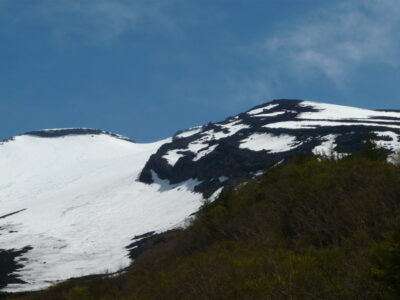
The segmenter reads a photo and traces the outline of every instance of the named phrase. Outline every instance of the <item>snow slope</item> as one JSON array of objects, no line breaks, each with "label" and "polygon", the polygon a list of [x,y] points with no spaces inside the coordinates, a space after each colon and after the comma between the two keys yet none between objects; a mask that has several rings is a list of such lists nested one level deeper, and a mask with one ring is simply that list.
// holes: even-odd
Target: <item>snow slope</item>
[{"label": "snow slope", "polygon": [[21,249],[28,246],[33,248],[16,259],[24,266],[16,272],[26,284],[10,284],[2,290],[13,292],[40,289],[46,287],[59,280],[91,274],[117,271],[127,266],[130,262],[128,251],[125,247],[132,243],[132,238],[151,231],[162,232],[180,225],[189,215],[198,210],[202,198],[200,194],[190,192],[196,182],[188,181],[178,185],[169,185],[168,181],[155,180],[155,184],[147,185],[136,180],[145,163],[158,148],[169,140],[146,144],[138,144],[106,134],[89,135],[85,134],[45,138],[36,136],[22,135],[0,145],[0,249]]}]

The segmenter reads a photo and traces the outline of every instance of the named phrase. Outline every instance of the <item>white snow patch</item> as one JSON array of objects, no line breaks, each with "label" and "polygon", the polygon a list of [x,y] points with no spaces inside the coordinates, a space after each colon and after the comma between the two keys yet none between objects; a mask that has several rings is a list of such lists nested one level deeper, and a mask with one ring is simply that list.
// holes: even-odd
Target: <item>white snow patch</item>
[{"label": "white snow patch", "polygon": [[165,155],[161,156],[166,159],[171,166],[174,166],[176,163],[180,158],[185,156],[184,154],[178,153],[184,150],[180,149],[176,149],[178,150],[172,150],[168,151]]},{"label": "white snow patch", "polygon": [[279,106],[279,104],[269,104],[269,105],[255,109],[254,109],[246,113],[250,115],[255,115],[261,113],[266,110],[269,110],[275,107]]},{"label": "white snow patch", "polygon": [[258,170],[260,171],[255,172],[253,176],[253,178],[258,177],[264,174],[264,171],[262,170]]},{"label": "white snow patch", "polygon": [[117,271],[129,265],[130,261],[126,247],[134,236],[143,234],[151,231],[162,232],[180,225],[189,216],[198,210],[202,203],[202,194],[193,193],[191,188],[198,183],[192,180],[178,185],[171,185],[167,182],[161,181],[148,185],[135,180],[149,158],[159,147],[171,139],[149,144],[136,144],[106,135],[97,135],[92,137],[75,135],[51,139],[25,135],[0,146],[0,216],[24,209],[19,213],[0,219],[0,228],[8,228],[7,233],[0,234],[0,244],[2,249],[19,249],[31,245],[34,248],[16,259],[24,266],[15,273],[28,284],[10,284],[2,291],[15,292],[42,289],[57,281],[92,274]]},{"label": "white snow patch", "polygon": [[221,131],[217,132],[216,132],[213,130],[210,132],[209,133],[211,137],[211,140],[219,140],[223,138],[226,138],[233,135],[240,130],[243,129],[249,128],[249,126],[245,125],[240,125],[242,126],[237,126],[226,133]]},{"label": "white snow patch", "polygon": [[400,128],[400,125],[393,125],[373,123],[351,122],[326,121],[318,120],[319,121],[300,120],[298,121],[288,121],[272,123],[264,125],[262,127],[269,128],[277,128],[300,129],[314,129],[320,126],[377,126],[391,128]]},{"label": "white snow patch", "polygon": [[178,189],[176,190],[180,190],[184,187],[188,189],[189,190],[193,190],[197,185],[201,183],[198,179],[192,178],[182,182],[175,184],[171,184],[168,179],[163,179],[159,178],[158,174],[152,170],[151,170],[153,182],[157,185],[159,186],[158,191],[163,191],[170,190],[176,188]]},{"label": "white snow patch", "polygon": [[249,128],[249,126],[245,124],[240,124],[241,120],[236,120],[226,124],[215,124],[225,130],[227,132],[217,131],[213,129],[203,132],[200,138],[188,144],[187,149],[179,149],[175,151],[183,151],[188,150],[196,154],[195,158],[192,160],[196,161],[214,151],[217,145],[210,146],[209,143],[211,141],[217,140],[231,136],[235,134],[240,130]]},{"label": "white snow patch", "polygon": [[334,155],[335,152],[334,149],[336,146],[335,142],[337,135],[332,134],[322,137],[323,141],[324,140],[320,145],[315,147],[312,151],[315,155],[325,155],[330,156]]},{"label": "white snow patch", "polygon": [[296,141],[296,137],[284,134],[278,136],[267,133],[256,133],[251,135],[247,138],[241,141],[240,148],[244,149],[248,149],[254,151],[258,151],[265,150],[271,152],[269,153],[274,153],[288,151],[297,147],[301,144]]},{"label": "white snow patch", "polygon": [[373,132],[379,137],[388,137],[392,139],[390,140],[375,140],[377,146],[392,150],[392,151],[396,151],[400,150],[400,144],[399,135],[394,132],[390,131],[381,132],[375,131],[377,132]]},{"label": "white snow patch", "polygon": [[220,195],[223,190],[224,187],[221,187],[213,193],[208,199],[208,201],[212,202],[216,200]]},{"label": "white snow patch", "polygon": [[191,136],[200,132],[201,132],[202,128],[201,126],[197,127],[194,127],[187,130],[176,135],[175,137],[178,138],[185,138]]},{"label": "white snow patch", "polygon": [[212,139],[218,140],[222,138],[225,138],[231,136],[235,134],[239,131],[243,129],[247,129],[251,127],[245,124],[240,124],[241,120],[240,120],[225,124],[218,124],[221,128],[226,129],[229,131],[227,133],[223,132],[216,132],[213,130],[209,131],[209,133],[212,137]]},{"label": "white snow patch", "polygon": [[201,150],[206,148],[210,145],[207,143],[205,143],[203,139],[198,139],[200,140],[197,140],[188,144],[188,150],[196,154],[197,153]]},{"label": "white snow patch", "polygon": [[216,150],[214,149],[218,146],[217,144],[215,145],[209,146],[208,148],[198,151],[196,156],[197,157],[193,158],[193,161],[197,161],[203,157],[207,155],[213,151]]},{"label": "white snow patch", "polygon": [[314,102],[310,101],[302,101],[299,105],[304,107],[308,107],[310,106],[319,110],[318,112],[306,112],[299,115],[298,118],[303,119],[328,119],[332,120],[355,119],[367,119],[373,117],[391,117],[400,118],[400,112],[377,111],[365,109],[346,106]]},{"label": "white snow patch", "polygon": [[263,114],[259,114],[255,116],[257,117],[272,117],[280,115],[285,114],[285,111],[280,111],[276,112]]}]

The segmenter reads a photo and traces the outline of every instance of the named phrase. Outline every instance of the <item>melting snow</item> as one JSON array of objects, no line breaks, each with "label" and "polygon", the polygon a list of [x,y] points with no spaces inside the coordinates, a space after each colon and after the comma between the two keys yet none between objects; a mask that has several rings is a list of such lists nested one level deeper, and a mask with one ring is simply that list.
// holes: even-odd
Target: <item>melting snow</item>
[{"label": "melting snow", "polygon": [[227,133],[225,132],[220,131],[216,132],[212,130],[205,132],[206,133],[210,135],[210,139],[217,140],[231,136],[235,134],[239,131],[243,129],[247,129],[251,127],[245,124],[240,124],[241,120],[238,121],[236,121],[226,124],[218,124],[220,127],[228,131]]},{"label": "melting snow", "polygon": [[400,118],[400,112],[377,111],[352,107],[332,104],[320,103],[309,101],[303,101],[298,105],[305,107],[310,107],[310,106],[319,110],[318,112],[306,112],[299,115],[298,118],[305,119],[329,119],[333,120],[354,119],[365,119],[373,117],[393,117]]},{"label": "melting snow", "polygon": [[188,144],[187,149],[182,149],[172,150],[176,152],[171,152],[170,150],[167,154],[169,158],[169,162],[172,166],[180,157],[177,157],[177,152],[182,151],[188,150],[196,154],[195,158],[192,160],[197,161],[203,157],[214,151],[217,145],[209,145],[209,142],[212,141],[217,140],[231,136],[235,134],[240,130],[249,128],[251,127],[245,124],[240,124],[241,120],[236,120],[232,122],[225,124],[215,124],[226,132],[221,131],[217,131],[213,129],[203,132],[200,138]]},{"label": "melting snow", "polygon": [[319,121],[300,120],[298,121],[288,121],[272,123],[264,125],[263,127],[268,128],[278,128],[301,129],[314,129],[320,126],[373,126],[393,128],[400,128],[400,125],[381,124],[377,123],[373,123],[351,122],[328,121],[317,120]]},{"label": "melting snow", "polygon": [[277,112],[263,114],[259,114],[255,116],[257,117],[272,117],[280,115],[285,114],[285,111],[281,111]]},{"label": "melting snow", "polygon": [[221,187],[212,194],[208,199],[208,200],[212,202],[216,200],[219,196],[221,193],[223,189],[223,187]]},{"label": "melting snow", "polygon": [[194,153],[198,153],[199,151],[208,147],[208,143],[204,142],[206,140],[202,139],[199,139],[199,140],[189,143],[188,148],[188,150]]},{"label": "melting snow", "polygon": [[284,135],[284,134],[278,136],[266,133],[256,133],[251,135],[247,138],[242,141],[239,147],[248,149],[254,151],[258,151],[265,150],[271,153],[275,153],[279,152],[288,151],[297,147],[299,144],[296,140],[295,136]]},{"label": "melting snow", "polygon": [[384,147],[388,149],[395,150],[396,150],[400,149],[400,136],[397,134],[391,131],[387,131],[383,132],[373,132],[379,137],[387,137],[391,140],[375,140],[375,141],[379,147]]},{"label": "melting snow", "polygon": [[171,166],[174,166],[176,163],[180,158],[185,156],[184,154],[178,153],[183,151],[185,150],[179,149],[176,150],[171,150],[166,153],[166,154],[162,157],[166,159]]},{"label": "melting snow", "polygon": [[269,110],[275,107],[279,106],[279,104],[270,104],[266,106],[265,106],[255,109],[254,109],[246,113],[250,115],[255,115],[261,113],[266,110]]},{"label": "melting snow", "polygon": [[175,136],[175,137],[180,138],[184,138],[189,137],[200,132],[201,132],[202,128],[201,126],[197,127],[194,127],[190,129],[180,133]]},{"label": "melting snow", "polygon": [[215,148],[219,145],[213,145],[205,149],[199,151],[196,156],[193,160],[193,161],[197,161],[203,157],[207,155],[213,151],[215,150]]},{"label": "melting snow", "polygon": [[335,141],[337,136],[338,135],[331,134],[323,137],[321,138],[325,141],[320,144],[320,145],[315,147],[312,151],[315,155],[324,155],[331,156],[335,154],[334,148],[336,147]]}]

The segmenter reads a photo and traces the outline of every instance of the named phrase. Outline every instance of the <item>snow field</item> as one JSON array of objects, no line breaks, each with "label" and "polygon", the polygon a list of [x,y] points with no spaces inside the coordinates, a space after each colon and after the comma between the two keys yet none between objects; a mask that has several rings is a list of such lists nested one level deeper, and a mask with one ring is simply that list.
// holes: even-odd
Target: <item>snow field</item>
[{"label": "snow field", "polygon": [[128,251],[124,248],[129,245],[133,237],[152,231],[159,232],[166,231],[182,224],[185,219],[200,207],[202,198],[200,194],[192,193],[193,184],[189,182],[172,186],[165,182],[160,182],[150,185],[135,181],[150,155],[168,140],[147,144],[137,144],[102,134],[100,135],[81,135],[52,138],[43,138],[28,136],[20,136],[0,146],[0,216],[25,209],[19,213],[0,219],[0,228],[7,228],[7,235],[0,230],[0,244],[2,249],[20,249],[28,245],[34,248],[17,259],[25,266],[15,272],[28,284],[10,284],[3,291],[13,292],[35,290],[47,287],[56,281],[92,274],[117,271],[129,265]]}]

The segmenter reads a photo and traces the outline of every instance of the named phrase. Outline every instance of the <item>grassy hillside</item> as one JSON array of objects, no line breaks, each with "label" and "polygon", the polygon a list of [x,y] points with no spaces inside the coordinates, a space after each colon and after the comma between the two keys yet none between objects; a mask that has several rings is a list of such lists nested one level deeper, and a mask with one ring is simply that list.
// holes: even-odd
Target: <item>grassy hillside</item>
[{"label": "grassy hillside", "polygon": [[148,248],[122,276],[103,278],[88,278],[66,282],[42,292],[11,297],[10,299],[226,299],[397,299],[400,294],[400,167],[386,163],[383,154],[375,149],[338,161],[328,159],[320,160],[316,158],[297,159],[286,165],[275,168],[259,179],[250,181],[238,188],[226,191],[214,203],[207,203],[187,229],[170,233],[152,240]]}]

